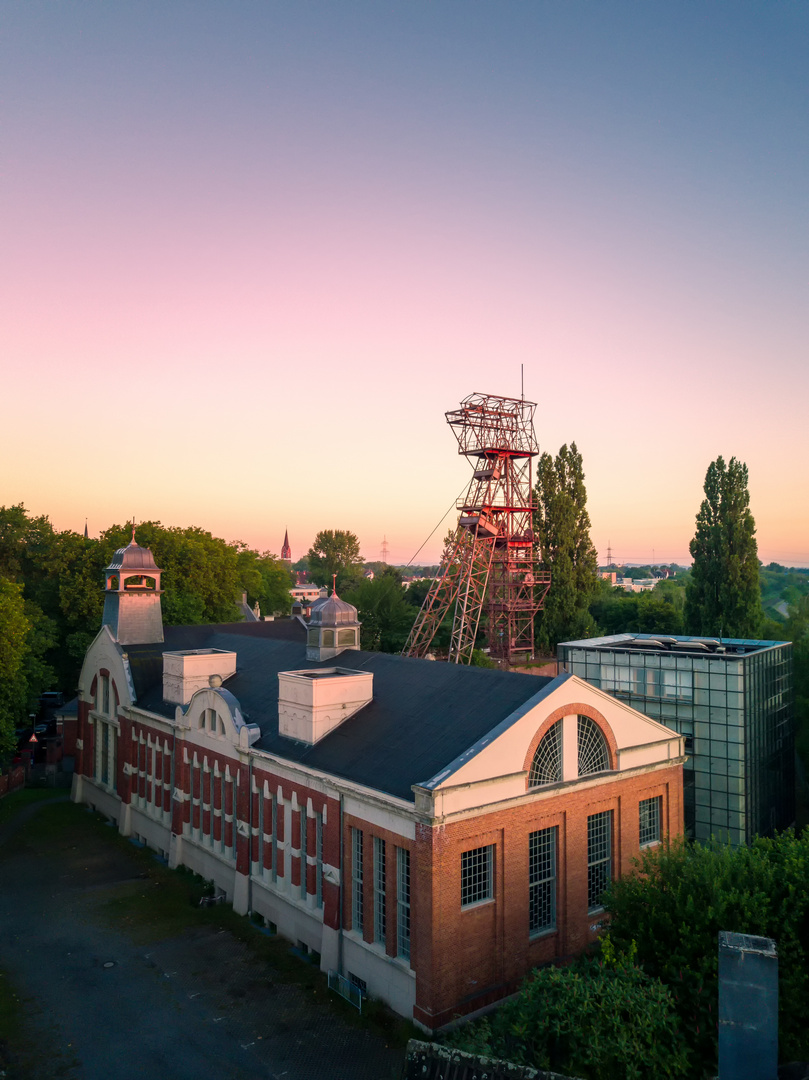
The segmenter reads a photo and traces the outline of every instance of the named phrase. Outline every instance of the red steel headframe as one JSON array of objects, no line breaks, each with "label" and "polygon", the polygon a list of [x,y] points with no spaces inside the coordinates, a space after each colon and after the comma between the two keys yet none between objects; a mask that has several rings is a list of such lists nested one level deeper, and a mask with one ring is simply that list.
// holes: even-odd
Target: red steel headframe
[{"label": "red steel headframe", "polygon": [[454,603],[452,630],[448,660],[460,663],[470,663],[484,606],[488,615],[487,637],[491,655],[510,661],[534,652],[534,616],[541,608],[550,586],[550,573],[539,570],[533,539],[532,461],[539,451],[533,425],[536,402],[477,393],[463,400],[459,409],[445,413],[458,441],[459,453],[468,457],[474,472],[465,496],[457,503],[460,513],[457,527],[446,543],[439,572],[428,593],[404,649],[404,655],[424,657],[439,626]]}]

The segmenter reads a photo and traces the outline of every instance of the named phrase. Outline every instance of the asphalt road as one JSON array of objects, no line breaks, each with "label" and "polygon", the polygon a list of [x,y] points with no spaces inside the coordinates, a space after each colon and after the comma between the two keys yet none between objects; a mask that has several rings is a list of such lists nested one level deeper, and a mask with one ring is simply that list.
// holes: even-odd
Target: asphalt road
[{"label": "asphalt road", "polygon": [[387,1047],[375,1030],[348,1024],[303,987],[273,978],[273,972],[227,931],[211,926],[195,926],[171,937],[139,945],[104,914],[110,897],[140,881],[141,866],[121,844],[87,843],[85,829],[74,835],[63,824],[53,842],[43,841],[43,826],[66,810],[80,814],[79,808],[51,808],[23,810],[24,820],[7,824],[0,839],[0,963],[27,1002],[26,1013],[33,1035],[24,1074],[26,1080],[152,1080],[276,1080],[390,1080],[400,1074],[404,1051]]}]

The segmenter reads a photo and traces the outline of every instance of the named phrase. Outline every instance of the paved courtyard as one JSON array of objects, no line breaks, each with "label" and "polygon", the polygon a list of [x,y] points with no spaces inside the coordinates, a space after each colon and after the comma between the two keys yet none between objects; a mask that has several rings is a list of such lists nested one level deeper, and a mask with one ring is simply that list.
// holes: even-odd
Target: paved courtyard
[{"label": "paved courtyard", "polygon": [[299,1080],[391,1080],[400,1074],[405,1051],[386,1044],[384,1034],[352,1019],[341,1001],[336,1007],[318,979],[296,980],[294,973],[276,971],[248,945],[218,925],[215,913],[206,922],[190,917],[186,926],[157,917],[153,928],[137,916],[139,902],[146,912],[160,883],[149,876],[144,853],[122,842],[82,808],[64,802],[27,808],[0,831],[0,964],[23,999],[31,1037],[21,1075],[32,1080],[144,1080],[250,1080],[255,1077]]}]

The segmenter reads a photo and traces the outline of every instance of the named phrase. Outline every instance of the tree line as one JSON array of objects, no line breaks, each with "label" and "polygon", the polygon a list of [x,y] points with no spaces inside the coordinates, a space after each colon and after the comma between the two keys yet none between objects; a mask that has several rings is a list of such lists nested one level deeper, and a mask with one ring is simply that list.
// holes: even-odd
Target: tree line
[{"label": "tree line", "polygon": [[[103,609],[103,572],[116,549],[126,546],[132,538],[132,526],[116,524],[105,530],[98,539],[89,539],[77,532],[55,530],[46,516],[31,516],[22,505],[0,508],[0,762],[12,752],[16,741],[14,733],[37,708],[39,696],[46,690],[58,689],[72,696],[86,650],[100,628]],[[269,552],[260,553],[239,542],[229,544],[198,527],[166,527],[155,521],[136,526],[136,542],[151,549],[163,573],[162,617],[165,625],[226,622],[241,618],[236,603],[246,591],[249,604],[259,603],[263,613],[288,612],[292,579],[287,567]]]}]

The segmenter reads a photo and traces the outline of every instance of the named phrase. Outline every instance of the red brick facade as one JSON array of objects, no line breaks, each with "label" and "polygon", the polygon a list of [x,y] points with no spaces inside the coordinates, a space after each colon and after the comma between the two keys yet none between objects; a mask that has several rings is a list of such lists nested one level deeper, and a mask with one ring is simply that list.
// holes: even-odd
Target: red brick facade
[{"label": "red brick facade", "polygon": [[[682,766],[678,764],[664,770],[616,779],[610,783],[561,791],[556,796],[473,816],[446,825],[418,827],[413,874],[413,902],[414,920],[413,963],[418,975],[415,1017],[431,1030],[515,991],[522,978],[536,965],[575,956],[596,938],[599,915],[588,912],[587,817],[602,811],[612,810],[612,876],[630,872],[632,859],[639,854],[639,800],[662,796],[662,835],[682,832]],[[532,940],[529,936],[529,833],[554,826],[558,828],[556,875],[556,929]],[[461,852],[493,845],[493,899],[462,909],[461,904]]]},{"label": "red brick facade", "polygon": [[[103,667],[98,673],[110,678],[110,717],[91,713],[91,702],[79,700],[76,773],[88,783],[81,797],[117,815],[122,825],[207,875],[232,899],[240,889],[242,910],[255,910],[274,923],[288,917],[289,935],[324,955],[325,966],[340,967],[347,948],[357,977],[374,993],[400,1005],[409,993],[407,1013],[431,1031],[512,993],[531,968],[580,954],[596,937],[602,912],[588,907],[588,816],[611,811],[610,876],[627,873],[639,851],[640,800],[660,798],[660,837],[683,831],[682,757],[643,758],[625,772],[617,771],[620,753],[612,725],[592,700],[567,702],[527,721],[525,733],[485,776],[456,784],[459,801],[440,811],[425,787],[424,802],[407,803],[277,759],[224,736],[209,737],[195,718],[185,728],[120,703],[116,682]],[[606,736],[610,771],[527,791],[527,774],[540,739],[557,720],[577,715],[590,716]],[[529,837],[533,832],[555,828],[554,926],[532,937],[529,931]],[[490,896],[462,907],[462,853],[491,848]],[[353,858],[354,829],[362,834],[362,927],[354,927]],[[114,780],[101,784],[94,741],[96,728],[110,740],[109,761],[115,763]],[[399,893],[397,868],[401,851],[409,852],[409,909]],[[384,894],[379,890],[375,862],[381,850],[375,839],[384,844]],[[507,782],[510,771],[515,785],[494,796],[487,784]],[[400,933],[400,912],[409,913],[409,934]],[[378,911],[384,911],[384,940],[379,940]],[[577,682],[573,696],[586,696],[586,685]],[[668,732],[651,732],[665,748]],[[633,724],[649,724],[634,713]],[[384,979],[398,981],[391,991]],[[639,753],[648,745],[638,738]]]}]

